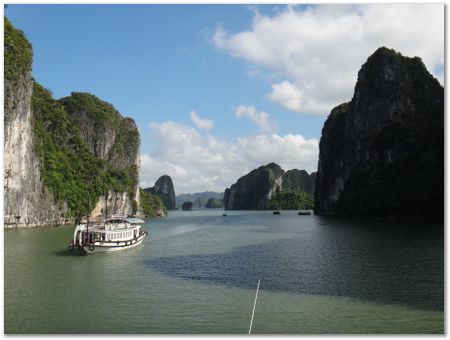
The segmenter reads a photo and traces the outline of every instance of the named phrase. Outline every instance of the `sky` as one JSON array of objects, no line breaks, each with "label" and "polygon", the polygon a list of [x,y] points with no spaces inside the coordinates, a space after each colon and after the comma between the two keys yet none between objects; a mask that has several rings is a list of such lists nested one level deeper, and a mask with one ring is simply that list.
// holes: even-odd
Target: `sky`
[{"label": "sky", "polygon": [[387,46],[407,56],[419,56],[433,75],[444,84],[444,4],[273,5],[8,5],[5,14],[15,26],[23,31],[34,48],[33,76],[57,98],[68,96],[72,92],[88,92],[114,105],[123,116],[132,117],[137,123],[141,137],[140,187],[151,187],[159,177],[166,174],[173,178],[176,194],[209,191],[222,192],[251,170],[274,161],[285,170],[296,168],[312,172],[317,170],[320,138],[323,125],[332,108],[341,103],[351,100],[359,68],[378,47]]}]

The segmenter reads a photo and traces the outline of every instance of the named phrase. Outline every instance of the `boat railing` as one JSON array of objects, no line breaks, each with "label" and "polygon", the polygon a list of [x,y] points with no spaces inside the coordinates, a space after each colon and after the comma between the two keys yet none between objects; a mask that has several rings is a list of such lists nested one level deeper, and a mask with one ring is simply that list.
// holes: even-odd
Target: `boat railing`
[{"label": "boat railing", "polygon": [[108,219],[125,219],[127,218],[127,214],[111,214],[110,218]]}]

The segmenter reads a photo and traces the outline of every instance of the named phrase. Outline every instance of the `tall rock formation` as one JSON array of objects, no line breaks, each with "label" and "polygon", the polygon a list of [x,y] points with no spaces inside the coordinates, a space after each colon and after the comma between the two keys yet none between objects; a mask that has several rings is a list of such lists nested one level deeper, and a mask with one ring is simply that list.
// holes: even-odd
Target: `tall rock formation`
[{"label": "tall rock formation", "polygon": [[10,22],[5,17],[4,26],[4,150],[4,227],[21,226],[39,226],[44,220],[46,224],[55,224],[60,222],[66,208],[63,204],[55,206],[53,195],[43,186],[40,174],[41,165],[34,148],[35,140],[33,132],[33,113],[31,108],[33,87],[33,81],[31,72],[32,56],[32,48],[22,32],[14,28]]},{"label": "tall rock formation", "polygon": [[[4,209],[5,227],[30,227],[61,224],[67,222],[74,222],[88,215],[100,215],[106,212],[105,207],[108,206],[108,212],[133,214],[139,211],[138,171],[139,165],[139,134],[133,120],[129,118],[123,118],[108,104],[91,95],[72,96],[61,100],[53,99],[51,93],[32,79],[31,71],[32,49],[22,32],[14,28],[5,17],[5,87],[4,148]],[[111,124],[113,137],[99,128],[99,135],[96,135],[96,128]],[[78,112],[72,107],[81,108]],[[84,102],[87,97],[89,106]],[[85,116],[77,115],[82,111]]]},{"label": "tall rock formation", "polygon": [[95,157],[105,161],[111,172],[118,172],[125,187],[121,188],[109,186],[97,202],[93,212],[92,216],[106,215],[110,213],[136,214],[139,204],[140,192],[138,188],[139,156],[140,138],[137,126],[132,118],[124,117],[110,104],[89,93],[72,92],[70,96],[62,98],[59,101],[67,112],[71,121],[79,128],[81,139]]},{"label": "tall rock formation", "polygon": [[444,181],[444,92],[442,86],[426,69],[420,58],[408,58],[394,51],[383,47],[370,56],[359,72],[353,99],[348,103],[342,104],[333,109],[323,127],[320,145],[320,153],[315,195],[315,212],[324,215],[384,217],[443,217]]},{"label": "tall rock formation", "polygon": [[156,181],[154,187],[143,189],[146,191],[161,198],[165,206],[169,210],[176,209],[176,197],[173,183],[171,177],[167,175],[163,175]]},{"label": "tall rock formation", "polygon": [[306,171],[294,169],[286,172],[276,163],[271,163],[254,170],[242,177],[233,185],[225,190],[224,201],[226,210],[258,210],[267,209],[269,201],[277,192],[292,190],[303,190],[312,194],[313,186],[313,182],[311,177]]}]

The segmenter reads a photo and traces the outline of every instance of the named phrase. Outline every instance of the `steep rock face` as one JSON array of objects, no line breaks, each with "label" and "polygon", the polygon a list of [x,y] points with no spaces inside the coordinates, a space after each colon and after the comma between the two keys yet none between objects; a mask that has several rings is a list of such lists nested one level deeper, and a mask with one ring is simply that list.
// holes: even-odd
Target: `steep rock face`
[{"label": "steep rock face", "polygon": [[165,206],[169,210],[176,209],[176,197],[173,183],[171,177],[167,175],[163,175],[155,182],[155,186],[150,188],[144,189],[146,191],[161,198]]},{"label": "steep rock face", "polygon": [[275,163],[270,163],[270,164],[257,168],[241,178],[229,188],[226,188],[224,198],[226,210],[256,210],[265,209],[269,199],[274,194],[281,189],[281,178],[284,173],[280,166]]},{"label": "steep rock face", "polygon": [[64,223],[63,215],[66,208],[64,204],[56,205],[50,192],[43,187],[40,175],[41,164],[34,150],[33,119],[33,113],[31,109],[31,100],[33,88],[33,82],[31,74],[32,49],[22,32],[14,28],[10,22],[5,18],[4,26],[5,30],[5,46],[4,55],[5,59],[4,80],[4,194],[4,219],[5,227],[33,227],[44,223],[50,225]]},{"label": "steep rock face", "polygon": [[61,103],[69,114],[71,119],[80,130],[80,135],[93,154],[97,157],[107,161],[120,169],[125,169],[138,163],[139,159],[139,133],[136,124],[132,118],[124,117],[110,104],[101,100],[92,94],[86,93],[73,92],[70,96],[59,99]]},{"label": "steep rock face", "polygon": [[139,205],[140,201],[140,194],[138,190],[137,197],[130,197],[127,192],[119,192],[109,191],[107,195],[103,196],[100,196],[96,203],[94,208],[90,214],[91,219],[96,220],[100,220],[106,216],[108,216],[113,213],[120,214],[134,215],[138,216],[142,215],[141,208],[133,212],[133,200],[134,198]]},{"label": "steep rock face", "polygon": [[106,160],[109,152],[115,141],[118,127],[121,116],[113,106],[99,99],[95,96],[87,93],[72,92],[70,96],[61,98],[60,101],[74,122],[80,129],[80,135],[93,154],[97,157]]},{"label": "steep rock face", "polygon": [[[83,139],[82,130],[87,128],[82,122],[69,114],[59,100],[53,99],[51,93],[32,79],[31,72],[31,64],[32,52],[31,47],[21,31],[15,29],[5,17],[5,104],[4,175],[5,227],[29,227],[51,225],[77,221],[90,213],[97,214],[108,206],[110,212],[131,214],[139,213],[139,193],[137,189],[139,162],[139,134],[133,120],[116,114],[114,124],[114,139],[107,152],[97,147],[90,149],[88,141]],[[93,136],[99,146],[111,144],[108,136]],[[90,95],[84,95],[99,107],[101,101]],[[91,119],[91,122],[95,126],[104,124]],[[102,204],[106,195],[109,203]],[[72,102],[80,107],[84,103],[81,99],[81,104]],[[103,102],[103,107],[110,105]]]},{"label": "steep rock face", "polygon": [[292,169],[287,171],[283,176],[282,183],[282,191],[293,190],[300,189],[308,193],[313,194],[314,192],[314,188],[315,184],[313,174],[309,175],[305,170]]},{"label": "steep rock face", "polygon": [[140,139],[138,128],[132,118],[124,117],[110,104],[89,93],[72,92],[71,96],[65,97],[59,100],[69,115],[71,122],[79,128],[81,138],[90,151],[97,157],[107,162],[113,173],[117,170],[126,172],[125,187],[120,190],[109,188],[108,203],[103,196],[97,203],[96,213],[100,204],[100,210],[116,213],[130,214],[140,214],[138,179]]},{"label": "steep rock face", "polygon": [[427,215],[443,216],[443,183],[444,105],[443,88],[435,78],[427,71],[420,58],[408,58],[386,48],[380,48],[368,59],[359,72],[354,95],[350,103],[343,104],[333,109],[323,127],[320,145],[319,167],[316,181],[315,202],[315,213],[328,215],[394,217],[419,216],[425,211]]},{"label": "steep rock face", "polygon": [[277,192],[300,189],[311,193],[313,189],[313,182],[310,175],[306,171],[294,169],[286,172],[276,163],[272,163],[257,168],[241,178],[229,188],[226,189],[224,197],[225,209],[230,210],[258,210],[267,209],[269,201]]}]

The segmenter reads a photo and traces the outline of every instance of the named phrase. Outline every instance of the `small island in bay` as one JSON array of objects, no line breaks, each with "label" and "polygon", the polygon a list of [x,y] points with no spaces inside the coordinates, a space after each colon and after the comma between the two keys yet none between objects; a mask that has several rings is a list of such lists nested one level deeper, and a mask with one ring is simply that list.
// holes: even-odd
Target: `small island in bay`
[{"label": "small island in bay", "polygon": [[162,175],[164,176],[159,177],[155,183],[154,187],[144,189],[147,193],[158,196],[164,204],[167,210],[171,210],[175,209],[176,205],[175,197],[176,197],[173,183],[171,177],[167,175]]},{"label": "small island in bay", "polygon": [[225,190],[225,209],[230,210],[253,210],[276,209],[282,208],[276,204],[291,208],[286,209],[308,209],[312,208],[312,194],[314,193],[315,181],[315,173],[309,174],[303,170],[293,169],[285,172],[277,163],[271,163],[253,170],[243,177],[239,178],[237,182]]},{"label": "small island in bay", "polygon": [[193,208],[193,203],[189,201],[183,203],[181,208],[182,208],[183,211],[191,211]]}]

